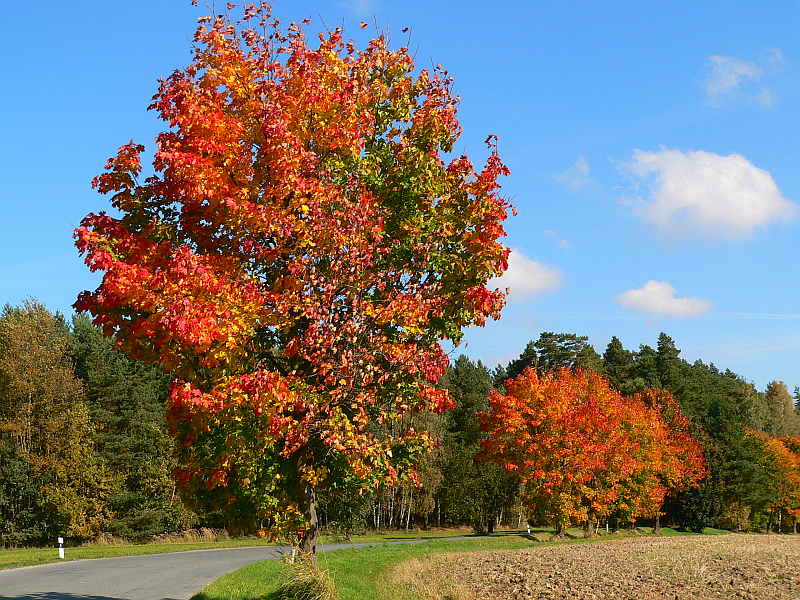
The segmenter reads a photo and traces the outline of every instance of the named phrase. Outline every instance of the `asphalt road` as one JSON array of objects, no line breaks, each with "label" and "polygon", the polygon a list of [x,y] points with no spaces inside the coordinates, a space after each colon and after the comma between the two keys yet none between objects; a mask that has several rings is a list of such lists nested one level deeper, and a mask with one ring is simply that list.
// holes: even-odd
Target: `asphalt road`
[{"label": "asphalt road", "polygon": [[[62,562],[0,571],[0,600],[187,600],[217,578],[252,562],[279,559],[288,547],[258,547],[218,549]],[[335,544],[318,547],[318,552],[373,545],[362,543],[358,544]],[[405,540],[387,543],[414,543],[428,540]]]}]

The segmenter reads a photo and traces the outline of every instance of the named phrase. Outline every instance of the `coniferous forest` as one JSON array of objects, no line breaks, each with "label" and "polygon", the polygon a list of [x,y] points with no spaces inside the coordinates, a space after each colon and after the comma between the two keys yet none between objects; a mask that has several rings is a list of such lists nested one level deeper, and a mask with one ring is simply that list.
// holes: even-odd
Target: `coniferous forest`
[{"label": "coniferous forest", "polygon": [[[523,348],[517,359],[493,369],[464,355],[455,357],[439,385],[450,392],[455,406],[439,414],[425,411],[369,427],[428,431],[438,444],[417,463],[415,476],[365,492],[356,482],[340,481],[318,490],[320,527],[346,537],[366,529],[423,528],[467,525],[480,532],[499,526],[524,527],[525,522],[560,527],[580,524],[588,527],[668,524],[696,531],[712,526],[736,530],[795,531],[800,510],[800,393],[776,381],[759,391],[742,376],[701,361],[683,361],[675,341],[663,332],[652,346],[626,349],[615,336],[601,354],[581,335],[546,332]],[[0,317],[0,539],[3,547],[44,544],[61,535],[78,542],[106,533],[135,540],[161,533],[201,526],[227,528],[233,533],[251,534],[265,526],[245,510],[227,511],[218,505],[184,501],[173,474],[178,462],[167,419],[168,379],[159,369],[120,352],[83,313],[68,319],[32,299],[17,307],[5,306]]]}]

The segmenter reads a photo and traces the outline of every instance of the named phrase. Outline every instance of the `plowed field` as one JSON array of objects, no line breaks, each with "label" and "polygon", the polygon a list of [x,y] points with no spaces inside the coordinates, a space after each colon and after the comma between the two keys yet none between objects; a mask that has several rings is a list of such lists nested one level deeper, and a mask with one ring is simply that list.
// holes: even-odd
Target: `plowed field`
[{"label": "plowed field", "polygon": [[527,549],[437,555],[398,569],[397,576],[410,591],[427,598],[448,599],[578,600],[637,599],[699,600],[704,599],[800,599],[800,535],[731,535],[714,536],[640,537],[589,543],[551,545]]}]

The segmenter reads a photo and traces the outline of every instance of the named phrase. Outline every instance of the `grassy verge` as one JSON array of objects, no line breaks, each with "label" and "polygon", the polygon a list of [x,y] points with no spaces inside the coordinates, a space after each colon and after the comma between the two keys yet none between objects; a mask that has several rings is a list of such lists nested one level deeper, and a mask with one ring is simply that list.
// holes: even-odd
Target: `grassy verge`
[{"label": "grassy verge", "polygon": [[[584,538],[582,530],[570,529],[563,540],[552,540],[552,530],[537,529],[529,535],[523,534],[498,537],[475,537],[465,540],[433,540],[418,544],[385,545],[367,548],[343,550],[319,555],[319,569],[327,570],[332,577],[341,600],[381,600],[393,597],[385,582],[391,581],[393,569],[400,563],[411,560],[422,560],[430,554],[446,552],[466,552],[480,550],[518,549],[534,546],[557,545],[572,543],[594,543],[631,536],[630,533],[603,535],[597,538]],[[208,586],[192,600],[280,600],[279,587],[286,566],[276,561],[267,561],[249,565],[224,576]],[[697,535],[663,528],[662,535]],[[639,528],[639,534],[651,531]]]}]

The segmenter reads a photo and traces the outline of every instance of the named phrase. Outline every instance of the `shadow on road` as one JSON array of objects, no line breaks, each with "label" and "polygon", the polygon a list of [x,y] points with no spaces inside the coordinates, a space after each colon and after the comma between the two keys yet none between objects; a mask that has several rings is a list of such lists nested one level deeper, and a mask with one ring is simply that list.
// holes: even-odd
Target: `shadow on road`
[{"label": "shadow on road", "polygon": [[[43,592],[41,593],[34,593],[12,596],[7,596],[0,593],[0,600],[125,600],[107,596],[77,594],[53,592]],[[164,598],[160,600],[180,600],[182,599]],[[270,597],[263,600],[272,600]]]}]

